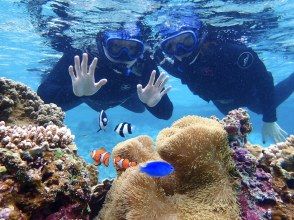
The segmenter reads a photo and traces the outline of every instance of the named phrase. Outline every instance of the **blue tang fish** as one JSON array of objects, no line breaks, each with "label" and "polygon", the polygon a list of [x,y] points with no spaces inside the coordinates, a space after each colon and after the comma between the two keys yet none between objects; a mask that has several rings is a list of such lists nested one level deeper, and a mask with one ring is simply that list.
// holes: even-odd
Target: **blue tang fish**
[{"label": "blue tang fish", "polygon": [[169,175],[174,172],[174,167],[169,163],[165,161],[152,161],[145,163],[146,164],[140,166],[140,170],[142,173],[146,173],[148,175],[152,177],[163,177]]}]

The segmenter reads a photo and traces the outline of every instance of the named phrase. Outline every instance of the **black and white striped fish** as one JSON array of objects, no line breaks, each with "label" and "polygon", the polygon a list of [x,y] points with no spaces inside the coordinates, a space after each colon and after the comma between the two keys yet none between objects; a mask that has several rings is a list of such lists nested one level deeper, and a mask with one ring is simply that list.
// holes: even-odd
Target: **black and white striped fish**
[{"label": "black and white striped fish", "polygon": [[99,117],[99,122],[98,120],[99,124],[99,130],[96,132],[99,132],[101,130],[105,130],[108,123],[107,115],[106,114],[104,110],[101,110]]},{"label": "black and white striped fish", "polygon": [[121,123],[117,125],[116,126],[114,130],[117,133],[122,137],[125,137],[126,134],[132,134],[132,130],[134,129],[131,125],[130,123],[124,122],[122,123]]}]

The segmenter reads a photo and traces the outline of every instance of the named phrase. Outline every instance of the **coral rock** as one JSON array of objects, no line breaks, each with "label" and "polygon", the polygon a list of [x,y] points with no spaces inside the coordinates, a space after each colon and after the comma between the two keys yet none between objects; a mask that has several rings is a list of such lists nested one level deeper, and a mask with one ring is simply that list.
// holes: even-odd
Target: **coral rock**
[{"label": "coral rock", "polygon": [[[60,128],[55,125],[50,125],[45,128],[41,126],[6,126],[6,123],[0,122],[1,125],[5,132],[0,138],[0,167],[5,167],[6,171],[0,174],[0,208],[6,211],[1,214],[4,216],[8,215],[10,219],[26,219],[30,218],[37,219],[43,219],[48,216],[59,216],[59,214],[52,214],[57,211],[66,215],[73,216],[80,218],[88,215],[87,207],[91,197],[91,187],[97,184],[97,172],[95,168],[88,165],[80,158],[76,155],[76,151],[72,151],[73,138],[68,130],[64,127]],[[49,139],[50,133],[59,133],[60,140]],[[10,146],[16,137],[20,140],[16,148],[11,148]],[[50,145],[54,142],[55,146],[52,150]],[[8,212],[7,203],[12,211]],[[64,157],[66,159],[61,161],[60,157]],[[64,138],[63,142],[59,141]],[[71,146],[68,149],[67,145]]]},{"label": "coral rock", "polygon": [[[54,104],[46,104],[41,100],[39,96],[23,84],[12,82],[14,81],[4,78],[0,78],[0,120],[6,121],[7,124],[24,124],[47,125],[51,123],[61,126],[63,125],[64,114],[61,109]],[[1,136],[1,130],[0,133]]]}]

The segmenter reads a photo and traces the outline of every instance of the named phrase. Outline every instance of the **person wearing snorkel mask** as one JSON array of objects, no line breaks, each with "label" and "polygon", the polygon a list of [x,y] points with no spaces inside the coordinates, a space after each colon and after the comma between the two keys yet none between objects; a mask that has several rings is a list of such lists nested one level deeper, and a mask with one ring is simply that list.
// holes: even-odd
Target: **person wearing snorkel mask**
[{"label": "person wearing snorkel mask", "polygon": [[142,112],[146,109],[158,118],[167,120],[172,116],[173,106],[167,95],[171,87],[164,88],[169,76],[159,72],[155,61],[150,58],[151,53],[144,49],[143,37],[140,27],[136,24],[124,24],[123,28],[115,31],[105,31],[98,33],[95,45],[86,48],[83,52],[80,50],[72,50],[64,54],[48,76],[38,88],[38,95],[47,103],[54,102],[64,110],[72,109],[82,103],[85,103],[93,109],[97,111],[105,110],[119,105],[129,110],[137,113]]},{"label": "person wearing snorkel mask", "polygon": [[264,143],[270,137],[276,142],[284,141],[287,134],[277,123],[276,108],[292,94],[294,89],[294,73],[274,87],[273,78],[255,52],[241,42],[231,40],[218,34],[216,28],[209,25],[204,25],[196,16],[191,18],[192,12],[189,17],[174,16],[156,27],[157,37],[160,43],[154,55],[155,59],[160,66],[170,74],[180,79],[182,84],[186,84],[193,93],[208,102],[212,101],[217,108],[225,115],[231,110],[241,107],[246,107],[255,113],[263,115],[262,138]]}]

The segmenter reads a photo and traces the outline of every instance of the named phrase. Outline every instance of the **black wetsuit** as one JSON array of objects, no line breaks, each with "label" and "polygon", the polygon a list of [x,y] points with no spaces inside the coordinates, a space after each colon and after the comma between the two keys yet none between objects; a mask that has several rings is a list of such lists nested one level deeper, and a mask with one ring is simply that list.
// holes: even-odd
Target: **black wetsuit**
[{"label": "black wetsuit", "polygon": [[109,61],[106,57],[100,45],[99,51],[96,46],[94,46],[84,51],[88,53],[89,57],[89,64],[95,56],[98,58],[98,62],[95,73],[95,80],[96,82],[105,77],[108,81],[97,93],[91,96],[79,97],[75,96],[73,92],[71,79],[67,68],[74,63],[74,56],[77,55],[82,56],[82,51],[78,50],[68,50],[71,52],[65,53],[62,57],[38,88],[37,94],[47,103],[51,102],[56,104],[64,110],[72,109],[82,103],[85,103],[93,109],[97,111],[105,110],[120,105],[129,110],[137,113],[142,112],[146,109],[159,119],[168,119],[172,116],[173,106],[167,95],[164,95],[159,103],[153,107],[149,107],[141,102],[137,93],[137,84],[142,84],[144,88],[149,80],[152,70],[157,70],[157,78],[159,74],[158,69],[155,63],[149,56],[148,52],[145,52],[143,58],[138,60],[132,67],[129,76],[123,73],[126,69]]},{"label": "black wetsuit", "polygon": [[[274,87],[273,78],[255,52],[251,49],[240,43],[219,41],[209,37],[209,33],[207,37],[202,44],[200,52],[194,63],[192,58],[186,61],[181,62],[175,58],[174,63],[166,61],[161,65],[167,72],[176,77],[181,79],[182,83],[187,85],[192,92],[208,102],[212,101],[215,105],[223,114],[227,114],[231,110],[241,107],[247,107],[251,110],[259,114],[263,114],[263,122],[273,122],[277,120],[276,115],[276,107],[280,104],[293,93],[294,85],[294,73]],[[195,52],[191,57],[195,58],[199,51]]]}]

